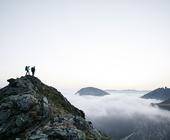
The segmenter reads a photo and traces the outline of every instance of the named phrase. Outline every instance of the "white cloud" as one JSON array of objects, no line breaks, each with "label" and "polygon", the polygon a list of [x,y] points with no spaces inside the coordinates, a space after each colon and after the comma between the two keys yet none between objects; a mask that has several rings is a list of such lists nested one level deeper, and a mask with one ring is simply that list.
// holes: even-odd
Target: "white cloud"
[{"label": "white cloud", "polygon": [[[111,135],[115,138],[119,139],[126,136],[133,132],[139,133],[135,135],[141,136],[139,135],[145,136],[145,138],[149,137],[150,134],[151,136],[152,140],[160,138],[161,136],[165,137],[168,135],[170,126],[170,112],[154,107],[150,106],[151,101],[152,102],[160,102],[157,100],[150,100],[142,99],[138,97],[135,97],[124,94],[119,93],[119,95],[110,95],[102,97],[84,96],[82,96],[66,94],[65,95],[69,100],[70,102],[80,109],[82,109],[85,113],[88,119],[92,121],[94,125],[103,131]],[[154,131],[160,134],[154,135],[152,131]]]}]

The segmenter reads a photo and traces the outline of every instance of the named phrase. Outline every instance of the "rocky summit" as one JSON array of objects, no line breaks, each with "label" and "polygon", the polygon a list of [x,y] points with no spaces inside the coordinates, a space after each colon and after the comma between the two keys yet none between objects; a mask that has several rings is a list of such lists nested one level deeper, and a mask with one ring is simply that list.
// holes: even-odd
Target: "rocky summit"
[{"label": "rocky summit", "polygon": [[48,86],[41,82],[38,78],[27,75],[20,78],[14,79],[12,78],[8,80],[9,85],[1,89],[0,90],[0,139],[11,140],[103,140],[108,139],[106,136],[93,127],[91,122],[86,121],[84,112],[71,105],[70,103],[58,90],[52,87]]}]

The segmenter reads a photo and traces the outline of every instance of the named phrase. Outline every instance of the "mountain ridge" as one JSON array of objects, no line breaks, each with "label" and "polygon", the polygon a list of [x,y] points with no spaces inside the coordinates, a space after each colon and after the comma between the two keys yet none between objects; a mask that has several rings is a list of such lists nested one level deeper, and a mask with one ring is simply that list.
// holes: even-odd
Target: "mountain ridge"
[{"label": "mountain ridge", "polygon": [[94,128],[91,122],[86,121],[84,112],[75,107],[56,89],[41,82],[38,78],[31,76],[27,75],[20,78],[14,79],[8,79],[9,85],[1,89],[0,90],[0,139],[13,140],[19,139],[36,140],[81,140],[92,140],[90,139],[105,140],[109,138]]},{"label": "mountain ridge", "polygon": [[158,88],[142,96],[142,98],[148,99],[152,99],[165,100],[170,98],[170,88],[164,87],[166,88]]}]

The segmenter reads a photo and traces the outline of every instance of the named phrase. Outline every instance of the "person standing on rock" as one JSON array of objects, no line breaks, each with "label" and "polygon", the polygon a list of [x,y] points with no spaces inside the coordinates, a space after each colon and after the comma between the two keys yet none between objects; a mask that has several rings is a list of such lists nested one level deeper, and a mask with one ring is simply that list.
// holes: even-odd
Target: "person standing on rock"
[{"label": "person standing on rock", "polygon": [[35,66],[33,67],[31,67],[32,76],[34,76],[35,72]]},{"label": "person standing on rock", "polygon": [[30,71],[30,66],[27,66],[25,67],[26,75],[30,75],[29,69]]}]

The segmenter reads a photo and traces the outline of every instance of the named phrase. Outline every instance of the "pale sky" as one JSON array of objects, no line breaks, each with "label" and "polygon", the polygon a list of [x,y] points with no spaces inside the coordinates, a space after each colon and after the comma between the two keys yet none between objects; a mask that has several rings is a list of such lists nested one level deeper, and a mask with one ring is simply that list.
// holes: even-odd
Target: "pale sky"
[{"label": "pale sky", "polygon": [[0,0],[0,86],[1,88],[7,84],[6,79],[13,77],[19,77],[25,74],[24,67],[27,65],[36,66],[36,76],[46,83],[56,87],[58,90],[77,90],[82,87],[93,86],[104,89],[152,89],[164,86],[170,87],[170,4],[169,0]]}]

